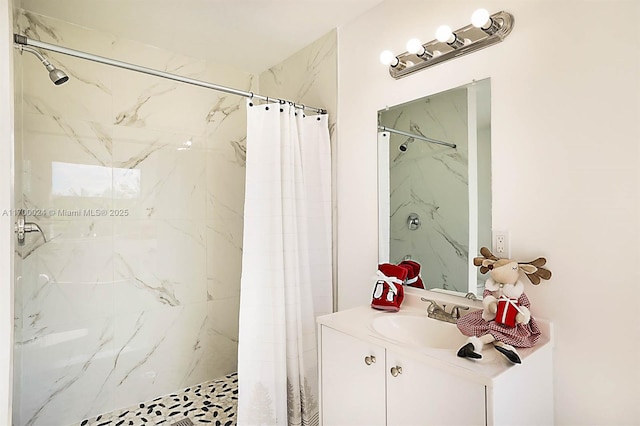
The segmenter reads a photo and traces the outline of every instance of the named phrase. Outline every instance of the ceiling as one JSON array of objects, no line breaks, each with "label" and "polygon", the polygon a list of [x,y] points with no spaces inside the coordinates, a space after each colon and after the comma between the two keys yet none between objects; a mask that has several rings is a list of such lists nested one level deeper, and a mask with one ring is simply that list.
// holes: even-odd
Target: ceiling
[{"label": "ceiling", "polygon": [[133,40],[190,56],[217,62],[225,62],[244,71],[257,74],[280,62],[333,29],[350,21],[381,2],[382,0],[161,0],[22,0],[20,5],[27,10],[83,26],[113,33],[123,38]]}]

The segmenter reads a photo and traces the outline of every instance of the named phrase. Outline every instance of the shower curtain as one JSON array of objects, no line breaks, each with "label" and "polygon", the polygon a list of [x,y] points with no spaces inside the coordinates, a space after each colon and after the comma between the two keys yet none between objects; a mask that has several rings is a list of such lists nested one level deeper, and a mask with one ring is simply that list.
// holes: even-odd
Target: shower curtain
[{"label": "shower curtain", "polygon": [[315,318],[317,314],[331,312],[331,229],[330,148],[327,115],[307,116],[292,106],[274,104],[255,106],[247,102],[247,140],[246,183],[239,333],[238,364],[239,393],[238,425],[318,425],[318,388],[317,343]]}]

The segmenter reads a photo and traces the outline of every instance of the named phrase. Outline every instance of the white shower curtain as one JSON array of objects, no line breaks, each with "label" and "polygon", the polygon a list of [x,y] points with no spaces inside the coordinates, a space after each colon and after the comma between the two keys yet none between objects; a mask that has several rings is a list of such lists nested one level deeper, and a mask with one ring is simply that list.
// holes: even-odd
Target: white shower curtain
[{"label": "white shower curtain", "polygon": [[289,105],[276,104],[253,106],[247,105],[247,152],[238,359],[239,398],[238,405],[238,424],[242,426],[253,425],[318,425],[318,388],[317,347],[315,315],[331,312],[331,229],[330,148],[327,115],[307,116]]}]

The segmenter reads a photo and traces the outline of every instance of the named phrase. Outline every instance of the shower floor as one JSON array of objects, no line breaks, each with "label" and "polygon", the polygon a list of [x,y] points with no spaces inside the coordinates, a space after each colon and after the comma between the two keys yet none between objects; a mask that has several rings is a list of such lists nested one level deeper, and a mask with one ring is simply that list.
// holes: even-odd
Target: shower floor
[{"label": "shower floor", "polygon": [[71,426],[115,426],[164,425],[169,426],[187,417],[195,424],[208,424],[220,426],[230,426],[236,424],[236,417],[238,393],[237,373],[233,373],[222,378],[200,384],[187,388],[180,392],[161,397],[127,408],[118,410],[87,419]]}]

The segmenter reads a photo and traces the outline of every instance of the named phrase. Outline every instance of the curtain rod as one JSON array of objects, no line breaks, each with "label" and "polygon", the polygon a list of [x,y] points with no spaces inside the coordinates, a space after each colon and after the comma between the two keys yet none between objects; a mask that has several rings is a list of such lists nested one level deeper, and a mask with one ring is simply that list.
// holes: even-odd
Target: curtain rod
[{"label": "curtain rod", "polygon": [[419,135],[391,128],[383,126],[378,126],[378,130],[385,131],[402,135],[426,141],[428,142],[446,146],[453,148],[456,148],[456,144],[449,143]]},{"label": "curtain rod", "polygon": [[125,69],[168,79],[198,86],[214,90],[268,102],[288,103],[297,108],[315,111],[316,113],[323,114],[327,113],[326,109],[312,107],[281,99],[257,94],[202,81],[141,66],[79,51],[36,40],[31,39],[19,34],[14,34],[14,42],[19,45],[27,45],[71,56]]}]

